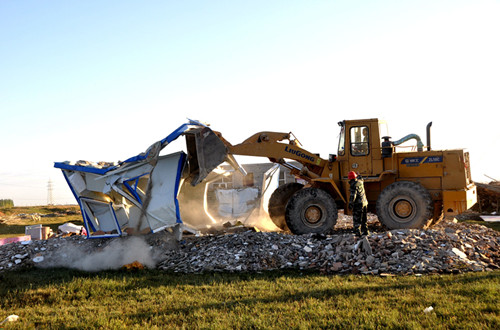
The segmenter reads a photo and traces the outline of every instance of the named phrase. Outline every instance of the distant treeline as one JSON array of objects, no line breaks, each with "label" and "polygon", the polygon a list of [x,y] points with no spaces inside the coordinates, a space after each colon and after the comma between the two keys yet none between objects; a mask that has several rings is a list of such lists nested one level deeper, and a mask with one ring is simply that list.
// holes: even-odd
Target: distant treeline
[{"label": "distant treeline", "polygon": [[9,199],[0,199],[0,208],[3,208],[14,207],[14,203],[13,200]]}]

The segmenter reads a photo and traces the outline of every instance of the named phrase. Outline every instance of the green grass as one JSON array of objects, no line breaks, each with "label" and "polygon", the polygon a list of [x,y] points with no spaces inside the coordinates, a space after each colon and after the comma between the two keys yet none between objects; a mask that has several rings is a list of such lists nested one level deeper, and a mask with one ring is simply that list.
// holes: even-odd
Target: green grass
[{"label": "green grass", "polygon": [[19,214],[23,213],[28,214],[36,213],[45,214],[55,213],[67,210],[79,211],[80,209],[78,205],[49,205],[45,206],[22,206],[18,207],[0,208],[0,212],[4,213],[6,215],[10,215]]},{"label": "green grass", "polygon": [[[8,326],[15,328],[123,328],[127,327],[144,328],[294,328],[299,329],[322,328],[390,328],[407,329],[422,328],[445,329],[469,329],[500,328],[499,304],[500,286],[500,272],[476,273],[457,275],[414,277],[403,277],[327,276],[294,272],[283,273],[275,272],[260,274],[217,274],[195,275],[168,274],[157,271],[84,273],[66,270],[33,270],[0,274],[0,307],[4,315],[16,314],[20,316],[19,321]],[[434,306],[434,311],[428,314],[422,312],[428,306]]]},{"label": "green grass", "polygon": [[[77,225],[83,225],[82,215],[79,214],[75,215],[71,215],[51,217],[45,217],[40,220],[42,221],[35,221],[31,219],[20,219],[14,222],[0,223],[0,238],[14,237],[17,236],[24,235],[26,226],[39,224],[50,227],[54,233],[57,232],[58,227],[64,223],[71,222]],[[27,207],[0,208],[0,212],[4,213],[7,216],[19,214],[31,214],[35,213],[44,214],[51,214],[60,212],[65,210],[80,211],[79,207],[75,205],[70,205],[68,206],[49,206]]]}]

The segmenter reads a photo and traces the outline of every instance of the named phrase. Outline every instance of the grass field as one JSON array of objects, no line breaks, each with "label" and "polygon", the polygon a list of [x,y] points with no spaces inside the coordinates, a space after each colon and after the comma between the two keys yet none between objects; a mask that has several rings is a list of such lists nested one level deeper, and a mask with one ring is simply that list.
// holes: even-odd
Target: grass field
[{"label": "grass field", "polygon": [[[57,228],[61,225],[67,222],[71,222],[77,225],[83,225],[82,216],[78,214],[73,215],[67,215],[62,217],[58,216],[52,217],[44,217],[40,222],[29,219],[19,219],[14,222],[0,223],[0,238],[19,236],[25,234],[25,227],[31,225],[42,224],[51,228],[53,232],[57,232]],[[0,208],[0,212],[8,216],[19,214],[31,214],[35,213],[42,214],[52,214],[67,210],[76,211],[80,210],[77,205],[70,205],[68,206],[50,206],[26,207]]]},{"label": "grass field", "polygon": [[[20,316],[18,321],[0,326],[11,328],[148,328],[271,329],[304,329],[325,328],[352,329],[356,328],[435,329],[500,329],[500,271],[451,275],[379,277],[373,276],[326,276],[315,273],[291,272],[268,272],[260,274],[240,274],[219,273],[199,275],[174,274],[153,270],[88,273],[64,269],[30,269],[21,271],[0,273],[0,321],[12,313]],[[81,220],[80,215],[65,217],[43,218],[44,225],[55,225],[69,221],[76,223]],[[10,235],[21,228],[24,234],[24,224],[16,224]],[[9,225],[0,225],[0,235],[5,235]],[[424,309],[431,306],[435,309],[429,313],[424,313]],[[34,213],[38,211],[20,212],[16,213]]]},{"label": "grass field", "polygon": [[[389,328],[408,329],[421,328],[444,329],[500,329],[499,303],[500,287],[500,272],[440,276],[404,277],[327,276],[311,274],[273,272],[261,274],[217,274],[195,275],[168,274],[157,271],[84,273],[59,269],[55,270],[36,270],[2,274],[0,285],[0,308],[4,317],[11,314],[20,315],[19,321],[8,326],[22,328],[123,328],[127,327],[146,328],[271,328],[275,329],[292,328],[302,329],[321,328]],[[431,306],[435,309],[429,313],[424,313],[424,309]]]}]

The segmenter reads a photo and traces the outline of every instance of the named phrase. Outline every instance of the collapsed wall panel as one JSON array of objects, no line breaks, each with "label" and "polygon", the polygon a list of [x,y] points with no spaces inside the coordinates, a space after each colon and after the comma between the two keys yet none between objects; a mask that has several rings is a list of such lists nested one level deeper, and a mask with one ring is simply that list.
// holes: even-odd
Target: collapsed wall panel
[{"label": "collapsed wall panel", "polygon": [[181,176],[186,157],[184,153],[179,153],[167,156],[160,157],[155,167],[152,171],[148,189],[148,196],[143,205],[146,209],[147,219],[150,227],[153,232],[182,223],[177,196],[179,189],[181,180]]},{"label": "collapsed wall panel", "polygon": [[112,237],[116,236],[120,236],[122,232],[115,213],[112,203],[108,203],[96,200],[85,198],[80,198],[81,206],[83,210],[82,214],[84,218],[84,223],[87,233],[93,237],[99,237],[108,236]]},{"label": "collapsed wall panel", "polygon": [[182,152],[172,154],[159,157],[152,163],[139,162],[118,169],[114,169],[108,172],[97,173],[78,166],[72,167],[66,163],[63,173],[72,191],[82,210],[82,214],[88,237],[109,237],[120,236],[125,232],[130,234],[154,232],[177,225],[182,223],[177,196],[181,181],[181,176],[187,156]]}]

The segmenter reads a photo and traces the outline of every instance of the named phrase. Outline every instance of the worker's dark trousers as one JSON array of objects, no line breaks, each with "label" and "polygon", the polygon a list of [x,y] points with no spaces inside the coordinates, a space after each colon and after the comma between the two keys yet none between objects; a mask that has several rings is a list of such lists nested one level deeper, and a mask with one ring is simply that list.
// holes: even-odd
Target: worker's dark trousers
[{"label": "worker's dark trousers", "polygon": [[353,228],[355,233],[358,234],[367,234],[368,230],[367,225],[367,207],[365,206],[359,205],[355,205],[353,209]]}]

